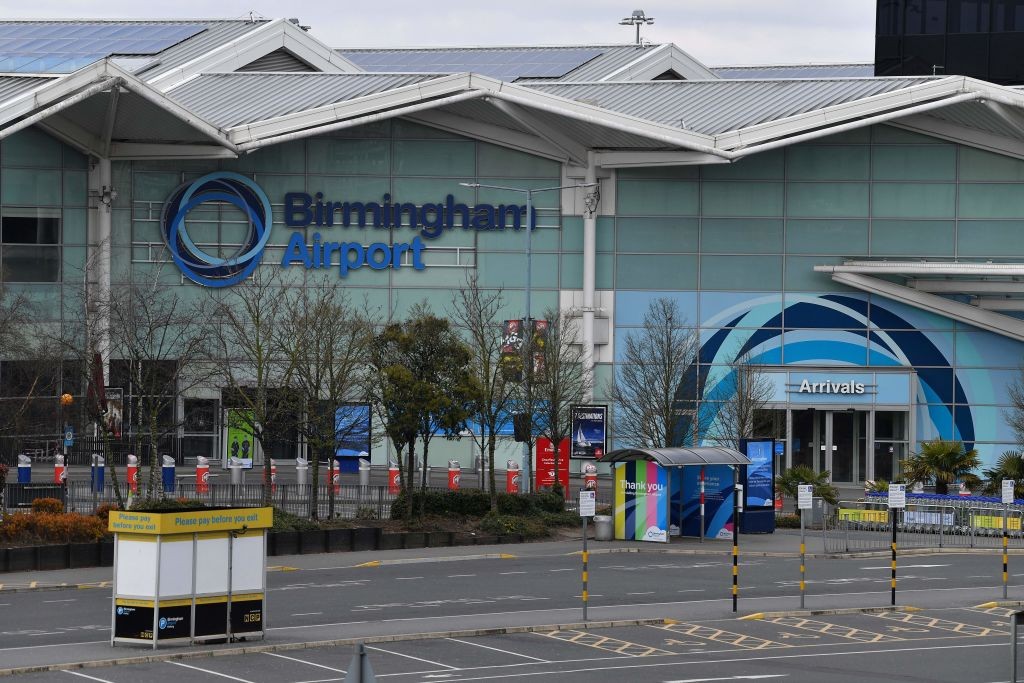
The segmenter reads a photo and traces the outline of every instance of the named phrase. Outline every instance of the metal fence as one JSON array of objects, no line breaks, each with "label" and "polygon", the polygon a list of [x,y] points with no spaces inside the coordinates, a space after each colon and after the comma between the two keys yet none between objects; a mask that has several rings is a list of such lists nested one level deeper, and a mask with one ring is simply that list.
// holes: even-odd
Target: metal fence
[{"label": "metal fence", "polygon": [[[63,486],[48,484],[7,484],[4,500],[7,510],[29,507],[35,498],[56,498],[62,500],[67,511],[90,513],[103,504],[114,504],[116,500],[112,484],[106,481],[102,491],[94,491],[89,481],[72,481]],[[344,519],[390,519],[392,502],[398,497],[385,485],[341,484],[334,495],[334,517]],[[263,505],[264,485],[260,483],[234,485],[227,483],[209,483],[204,491],[199,491],[195,482],[177,481],[173,492],[156,491],[154,497],[193,500],[212,506],[253,507]],[[283,511],[303,517],[310,516],[311,510],[312,484],[275,484],[271,489],[271,505]],[[325,519],[330,517],[330,488],[323,484],[318,484],[318,518]],[[611,505],[611,491],[605,491],[603,497],[599,489],[598,507]],[[569,495],[564,508],[569,511],[577,511],[578,501],[576,495]],[[135,497],[146,497],[147,482],[140,482]],[[123,481],[120,486],[123,497],[129,496],[127,486]],[[428,487],[429,491],[442,492],[448,489],[441,487]]]},{"label": "metal fence", "polygon": [[[1002,543],[1004,506],[986,502],[968,501],[942,501],[916,502],[911,499],[904,510],[896,511],[897,545],[899,549],[918,548],[999,548]],[[825,552],[832,553],[888,550],[892,541],[890,515],[886,502],[862,501],[842,501],[825,516],[823,530]],[[1011,548],[1024,548],[1024,510],[1019,504],[1008,508],[1006,526]]]}]

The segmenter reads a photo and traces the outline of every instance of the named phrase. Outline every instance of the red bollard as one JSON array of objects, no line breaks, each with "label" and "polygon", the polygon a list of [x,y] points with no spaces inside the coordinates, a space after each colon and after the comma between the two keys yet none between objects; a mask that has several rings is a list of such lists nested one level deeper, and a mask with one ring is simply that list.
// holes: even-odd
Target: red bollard
[{"label": "red bollard", "polygon": [[520,493],[520,488],[521,478],[519,470],[519,466],[516,462],[510,460],[507,461],[506,478],[506,493]]},{"label": "red bollard", "polygon": [[130,453],[127,457],[127,463],[126,467],[127,475],[127,481],[131,494],[138,494],[138,457]]},{"label": "red bollard", "polygon": [[197,456],[196,469],[196,490],[197,494],[205,494],[209,492],[209,463],[208,458],[201,456]]},{"label": "red bollard", "polygon": [[597,467],[592,463],[587,463],[583,469],[584,489],[597,491]]},{"label": "red bollard", "polygon": [[451,490],[458,490],[460,486],[460,481],[461,467],[457,461],[449,461],[448,476],[448,488]]},{"label": "red bollard", "polygon": [[400,492],[401,486],[400,470],[396,464],[390,464],[388,472],[388,490],[389,494],[396,495]]},{"label": "red bollard", "polygon": [[65,459],[63,455],[56,455],[54,462],[54,477],[53,482],[54,484],[63,485],[66,481],[67,475],[65,463]]}]

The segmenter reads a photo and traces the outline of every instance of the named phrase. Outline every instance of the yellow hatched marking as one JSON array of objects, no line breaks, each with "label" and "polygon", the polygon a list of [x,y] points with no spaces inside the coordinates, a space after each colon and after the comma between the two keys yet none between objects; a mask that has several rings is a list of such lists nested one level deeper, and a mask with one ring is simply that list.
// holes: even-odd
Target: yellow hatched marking
[{"label": "yellow hatched marking", "polygon": [[965,636],[982,637],[993,635],[1009,635],[1006,631],[948,620],[934,618],[916,614],[878,613],[871,615],[876,617],[901,623],[933,629],[954,632]]},{"label": "yellow hatched marking", "polygon": [[557,630],[559,631],[541,632],[537,634],[555,639],[601,650],[634,657],[638,657],[677,654],[672,652],[640,644],[609,637],[597,635],[586,631],[570,630]]},{"label": "yellow hatched marking", "polygon": [[791,645],[747,635],[731,632],[711,627],[691,624],[680,623],[670,625],[654,627],[687,636],[701,638],[705,640],[723,643],[746,649],[790,648]]},{"label": "yellow hatched marking", "polygon": [[766,621],[790,628],[805,630],[868,643],[901,641],[903,638],[830,623],[796,617],[779,617],[766,620]]},{"label": "yellow hatched marking", "polygon": [[983,609],[975,608],[964,608],[968,611],[991,615],[1008,618],[1014,614],[1016,610],[1004,607],[992,607]]}]

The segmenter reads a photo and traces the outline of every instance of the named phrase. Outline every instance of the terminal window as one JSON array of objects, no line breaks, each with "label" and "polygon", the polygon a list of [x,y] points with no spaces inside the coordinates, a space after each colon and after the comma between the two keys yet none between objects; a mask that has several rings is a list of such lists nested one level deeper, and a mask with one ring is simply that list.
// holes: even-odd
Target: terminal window
[{"label": "terminal window", "polygon": [[4,208],[0,214],[0,277],[5,282],[59,282],[61,269],[60,246],[60,217],[58,211],[42,209],[20,209]]}]

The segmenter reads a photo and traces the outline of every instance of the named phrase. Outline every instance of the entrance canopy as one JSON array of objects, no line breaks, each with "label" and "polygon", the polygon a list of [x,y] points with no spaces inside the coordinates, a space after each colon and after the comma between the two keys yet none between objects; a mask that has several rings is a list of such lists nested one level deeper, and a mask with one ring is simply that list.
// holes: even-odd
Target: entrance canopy
[{"label": "entrance canopy", "polygon": [[735,449],[720,447],[700,447],[688,448],[678,447],[676,448],[644,449],[621,449],[613,451],[601,458],[602,462],[617,462],[644,461],[655,462],[663,467],[680,467],[696,465],[751,465],[749,458]]}]

